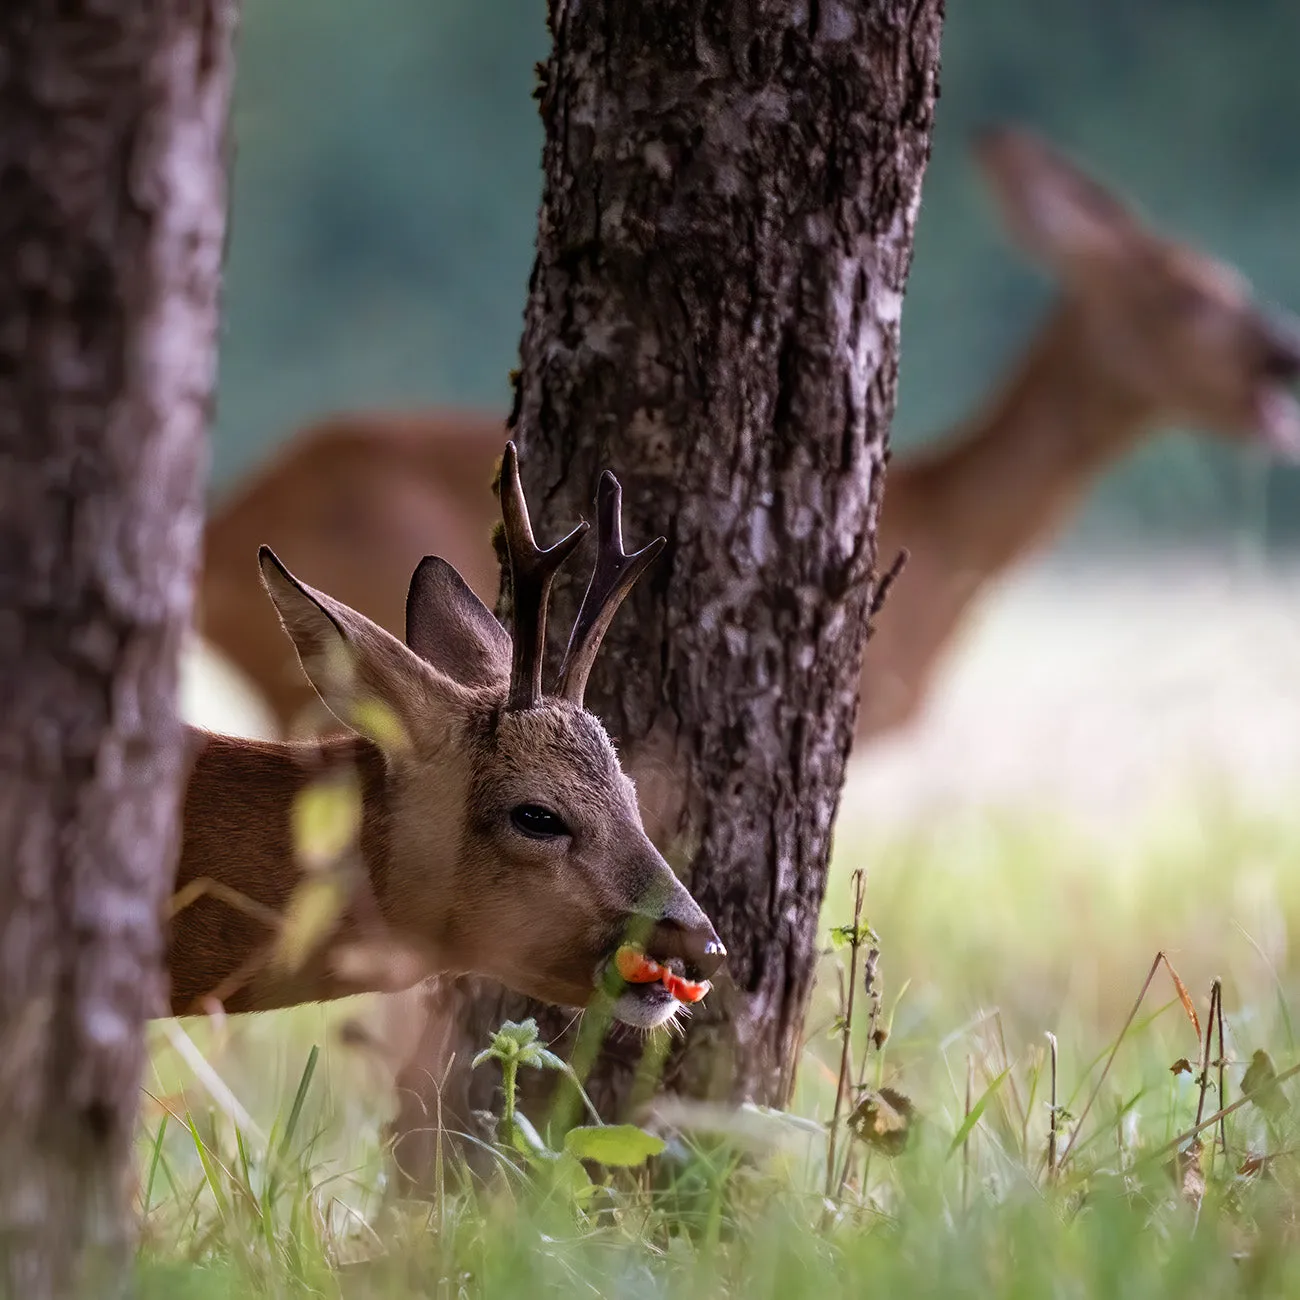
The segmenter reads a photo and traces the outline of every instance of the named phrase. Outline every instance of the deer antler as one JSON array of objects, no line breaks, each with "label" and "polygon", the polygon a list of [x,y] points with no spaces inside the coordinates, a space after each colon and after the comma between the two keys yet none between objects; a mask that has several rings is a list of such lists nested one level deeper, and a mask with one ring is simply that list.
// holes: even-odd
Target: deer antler
[{"label": "deer antler", "polygon": [[619,606],[667,541],[661,536],[630,556],[623,549],[621,522],[621,485],[608,469],[602,475],[597,492],[598,550],[596,564],[577,616],[557,682],[557,695],[573,703],[582,706],[588,678],[601,642]]},{"label": "deer antler", "polygon": [[513,615],[511,679],[506,709],[514,711],[535,707],[542,697],[541,680],[546,634],[546,617],[551,585],[559,569],[576,548],[590,526],[583,520],[572,532],[547,550],[537,547],[519,474],[517,450],[512,440],[506,446],[502,462],[500,496],[503,521],[510,566]]}]

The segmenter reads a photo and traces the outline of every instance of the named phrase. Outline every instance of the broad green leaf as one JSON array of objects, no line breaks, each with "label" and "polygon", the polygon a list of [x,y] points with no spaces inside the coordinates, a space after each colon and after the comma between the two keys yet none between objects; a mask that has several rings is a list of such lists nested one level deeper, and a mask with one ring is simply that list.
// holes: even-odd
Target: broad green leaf
[{"label": "broad green leaf", "polygon": [[595,1127],[580,1127],[569,1130],[565,1137],[564,1148],[567,1153],[577,1158],[615,1167],[635,1167],[641,1165],[650,1157],[662,1153],[665,1145],[662,1139],[648,1133],[636,1126],[624,1124]]},{"label": "broad green leaf", "polygon": [[563,1195],[567,1196],[580,1206],[586,1206],[597,1189],[578,1158],[566,1152],[558,1155],[549,1167],[553,1187]]}]

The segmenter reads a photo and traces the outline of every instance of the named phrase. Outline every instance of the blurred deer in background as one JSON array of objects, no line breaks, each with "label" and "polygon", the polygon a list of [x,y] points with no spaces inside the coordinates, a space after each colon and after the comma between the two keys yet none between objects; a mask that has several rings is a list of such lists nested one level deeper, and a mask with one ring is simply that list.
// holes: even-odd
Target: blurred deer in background
[{"label": "blurred deer in background", "polygon": [[[601,724],[582,704],[586,683],[605,629],[629,590],[663,546],[662,537],[631,556],[622,551],[619,486],[608,473],[599,485],[597,560],[552,694],[541,690],[548,594],[555,574],[583,538],[585,523],[547,551],[534,543],[512,443],[506,446],[500,499],[512,582],[513,635],[508,634],[445,558],[423,558],[409,586],[405,645],[355,610],[297,581],[265,546],[259,555],[265,587],[311,684],[349,735],[307,745],[242,740],[191,729],[194,763],[185,798],[182,845],[167,955],[173,1015],[200,1010],[213,997],[231,1012],[270,1009],[411,984],[433,972],[481,972],[524,994],[563,1005],[586,1006],[614,971],[612,1014],[626,1024],[649,1029],[703,995],[726,954],[708,920],[645,834],[633,789]],[[302,961],[277,961],[284,920],[312,873],[300,842],[300,796],[307,787],[350,773],[356,777],[360,806],[353,836],[359,871]],[[364,964],[366,947],[390,950],[395,943],[412,955],[398,978],[389,965]]]},{"label": "blurred deer in background", "polygon": [[[921,451],[897,458],[888,471],[877,550],[884,559],[907,547],[911,559],[866,650],[858,741],[900,726],[915,716],[966,613],[989,583],[1064,529],[1087,490],[1107,468],[1144,440],[1171,426],[1189,425],[1291,457],[1300,452],[1300,409],[1288,389],[1300,372],[1300,329],[1288,318],[1266,314],[1235,270],[1161,234],[1047,144],[1025,131],[999,128],[978,140],[975,153],[1013,240],[1059,280],[1060,296],[1012,374],[973,418]],[[499,418],[466,412],[436,411],[417,414],[375,413],[329,419],[299,434],[254,479],[219,506],[208,524],[199,630],[264,692],[282,725],[288,725],[310,697],[252,580],[248,555],[266,539],[386,629],[401,628],[402,592],[396,578],[430,548],[447,555],[485,601],[494,599],[499,574],[488,540],[494,516],[490,486],[503,430]]]}]

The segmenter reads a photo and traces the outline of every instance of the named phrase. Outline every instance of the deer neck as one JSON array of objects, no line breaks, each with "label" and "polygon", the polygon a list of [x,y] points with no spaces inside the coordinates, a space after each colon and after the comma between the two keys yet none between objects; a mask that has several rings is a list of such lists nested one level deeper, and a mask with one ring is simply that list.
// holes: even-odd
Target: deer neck
[{"label": "deer neck", "polygon": [[1010,381],[975,417],[928,450],[899,465],[888,481],[884,526],[902,545],[928,549],[944,548],[957,567],[992,577],[1031,552],[1062,527],[1096,479],[1159,422],[1155,405],[1115,376],[1098,353],[1083,312],[1067,303],[1059,305]]},{"label": "deer neck", "polygon": [[[190,729],[192,768],[186,792],[175,913],[171,922],[167,954],[173,1015],[200,1010],[203,999],[215,996],[228,1011],[263,1010],[388,987],[380,979],[350,976],[338,969],[338,956],[384,934],[389,918],[389,872],[390,784],[386,762],[374,744],[356,737],[337,738],[313,745],[293,745],[245,740]],[[361,794],[360,831],[335,870],[351,870],[352,876],[339,878],[350,900],[324,941],[298,970],[289,974],[269,961],[283,919],[304,876],[293,838],[295,800],[310,783],[351,781]]]},{"label": "deer neck", "polygon": [[1057,533],[1096,478],[1160,422],[1157,407],[1114,376],[1099,354],[1081,310],[1068,303],[1060,303],[1009,382],[975,417],[929,448],[893,463],[887,476],[878,551],[885,565],[904,546],[911,552],[907,569],[892,593],[867,652],[859,737],[883,732],[911,718],[924,696],[935,666],[980,590]]}]

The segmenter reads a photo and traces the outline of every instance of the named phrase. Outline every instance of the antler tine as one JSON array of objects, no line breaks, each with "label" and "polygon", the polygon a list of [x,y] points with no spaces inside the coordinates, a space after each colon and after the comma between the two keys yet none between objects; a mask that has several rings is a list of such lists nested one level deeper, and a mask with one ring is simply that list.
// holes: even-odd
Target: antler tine
[{"label": "antler tine", "polygon": [[598,554],[592,576],[578,613],[557,682],[557,694],[575,704],[582,705],[589,676],[602,640],[619,606],[667,542],[662,535],[630,556],[623,549],[621,522],[621,486],[613,473],[605,471],[600,480],[597,497]]},{"label": "antler tine", "polygon": [[550,590],[556,573],[578,545],[590,526],[584,521],[559,542],[544,551],[536,545],[520,478],[517,450],[513,441],[507,443],[502,463],[500,497],[510,567],[513,616],[511,680],[506,709],[521,710],[536,706],[542,696],[541,681],[546,638],[546,619]]}]

